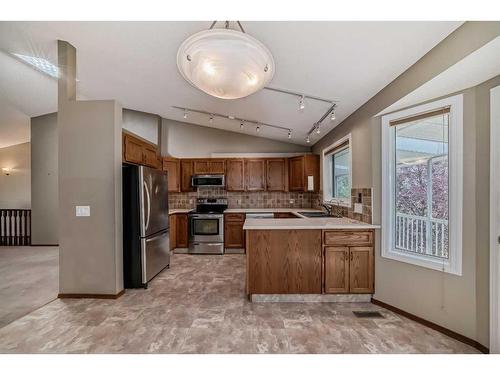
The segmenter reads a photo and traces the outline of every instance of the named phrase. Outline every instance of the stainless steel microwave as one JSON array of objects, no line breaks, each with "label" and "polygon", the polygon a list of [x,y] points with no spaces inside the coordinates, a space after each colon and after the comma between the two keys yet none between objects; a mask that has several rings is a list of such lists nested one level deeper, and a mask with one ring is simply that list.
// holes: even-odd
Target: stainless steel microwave
[{"label": "stainless steel microwave", "polygon": [[193,175],[191,178],[191,182],[193,187],[224,187],[225,185],[225,176],[223,175]]}]

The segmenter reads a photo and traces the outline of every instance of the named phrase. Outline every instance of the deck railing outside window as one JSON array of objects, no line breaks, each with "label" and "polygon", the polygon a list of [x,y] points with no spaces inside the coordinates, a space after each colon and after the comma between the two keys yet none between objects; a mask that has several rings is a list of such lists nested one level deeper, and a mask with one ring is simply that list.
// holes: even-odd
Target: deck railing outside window
[{"label": "deck railing outside window", "polygon": [[396,213],[395,232],[395,238],[394,240],[396,249],[414,253],[438,257],[447,259],[449,255],[448,244],[448,220],[419,216],[411,215],[400,213]]}]

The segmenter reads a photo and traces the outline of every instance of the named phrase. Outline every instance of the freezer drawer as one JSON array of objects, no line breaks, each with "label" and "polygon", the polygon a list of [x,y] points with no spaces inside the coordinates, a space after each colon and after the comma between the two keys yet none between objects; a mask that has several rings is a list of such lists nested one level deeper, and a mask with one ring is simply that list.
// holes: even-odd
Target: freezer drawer
[{"label": "freezer drawer", "polygon": [[149,281],[161,271],[170,264],[169,234],[168,230],[141,240],[142,254],[142,281],[145,285]]}]

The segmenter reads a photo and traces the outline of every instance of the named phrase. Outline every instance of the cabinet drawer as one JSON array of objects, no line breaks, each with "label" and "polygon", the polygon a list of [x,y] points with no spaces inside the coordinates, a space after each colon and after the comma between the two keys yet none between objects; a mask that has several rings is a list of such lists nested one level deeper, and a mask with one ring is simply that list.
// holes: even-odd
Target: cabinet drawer
[{"label": "cabinet drawer", "polygon": [[362,245],[366,244],[371,245],[373,242],[373,231],[364,231],[360,230],[352,231],[338,230],[340,231],[324,231],[324,245]]},{"label": "cabinet drawer", "polygon": [[225,214],[224,217],[225,221],[235,221],[240,222],[245,221],[245,214],[243,213],[227,213],[229,214]]}]

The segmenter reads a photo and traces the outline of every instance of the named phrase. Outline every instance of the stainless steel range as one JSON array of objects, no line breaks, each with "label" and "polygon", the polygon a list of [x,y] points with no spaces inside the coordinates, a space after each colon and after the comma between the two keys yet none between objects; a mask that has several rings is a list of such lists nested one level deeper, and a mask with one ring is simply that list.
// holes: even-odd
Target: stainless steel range
[{"label": "stainless steel range", "polygon": [[223,211],[228,207],[227,198],[197,198],[197,208],[189,213],[189,240],[188,253],[195,254],[224,254],[224,226]]}]

